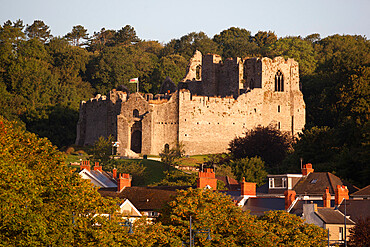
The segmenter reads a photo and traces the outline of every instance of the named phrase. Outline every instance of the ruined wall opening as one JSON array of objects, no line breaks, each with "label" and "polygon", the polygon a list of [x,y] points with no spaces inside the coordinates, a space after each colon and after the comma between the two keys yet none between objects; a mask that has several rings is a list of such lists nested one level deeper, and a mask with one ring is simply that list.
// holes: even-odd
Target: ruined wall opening
[{"label": "ruined wall opening", "polygon": [[142,125],[140,121],[136,121],[138,122],[135,122],[131,129],[131,150],[135,152],[136,153],[141,153],[142,147]]},{"label": "ruined wall opening", "polygon": [[196,80],[201,80],[201,65],[198,65],[196,68]]},{"label": "ruined wall opening", "polygon": [[136,109],[134,109],[133,112],[133,117],[135,118],[139,118],[139,111]]},{"label": "ruined wall opening", "polygon": [[279,69],[275,75],[275,91],[279,92],[283,92],[284,90],[284,77],[281,71]]},{"label": "ruined wall opening", "polygon": [[166,143],[164,146],[164,150],[166,154],[167,153],[169,152],[169,144]]}]

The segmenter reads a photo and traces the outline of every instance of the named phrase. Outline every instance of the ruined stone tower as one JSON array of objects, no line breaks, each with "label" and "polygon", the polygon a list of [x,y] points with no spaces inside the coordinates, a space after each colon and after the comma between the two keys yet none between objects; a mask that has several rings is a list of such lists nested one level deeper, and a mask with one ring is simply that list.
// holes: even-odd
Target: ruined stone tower
[{"label": "ruined stone tower", "polygon": [[165,146],[170,146],[179,141],[183,143],[187,154],[204,154],[224,152],[232,139],[259,125],[264,126],[272,126],[296,136],[301,131],[305,123],[305,104],[299,86],[298,63],[291,59],[286,60],[281,57],[272,59],[266,58],[228,59],[224,62],[219,55],[202,55],[198,50],[188,64],[186,77],[180,82],[177,90],[163,88],[162,92],[171,92],[168,94],[154,95],[136,93],[129,95],[123,92],[114,90],[107,97],[98,95],[87,102],[82,102],[80,108],[80,115],[77,130],[76,144],[81,145],[93,144],[99,137],[113,135],[120,144],[118,152],[122,154],[125,150],[129,149],[137,153],[148,154],[157,154],[163,150]]}]

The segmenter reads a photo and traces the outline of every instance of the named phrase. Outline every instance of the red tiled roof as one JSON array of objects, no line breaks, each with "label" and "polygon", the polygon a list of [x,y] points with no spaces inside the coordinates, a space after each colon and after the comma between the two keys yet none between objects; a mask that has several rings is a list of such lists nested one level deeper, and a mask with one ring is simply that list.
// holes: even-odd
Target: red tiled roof
[{"label": "red tiled roof", "polygon": [[124,188],[121,192],[117,192],[116,189],[106,189],[102,188],[97,191],[104,197],[112,197],[125,199],[129,199],[134,206],[140,211],[157,211],[163,207],[167,202],[171,201],[173,197],[177,194],[176,190],[183,189],[187,189],[187,186],[170,187],[161,187],[128,187]]}]

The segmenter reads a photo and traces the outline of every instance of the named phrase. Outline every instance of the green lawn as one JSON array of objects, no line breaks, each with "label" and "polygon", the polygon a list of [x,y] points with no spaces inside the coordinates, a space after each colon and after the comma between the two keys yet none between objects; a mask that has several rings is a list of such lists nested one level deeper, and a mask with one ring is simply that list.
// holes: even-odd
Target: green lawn
[{"label": "green lawn", "polygon": [[80,155],[78,154],[70,154],[66,155],[65,163],[68,164],[76,162],[80,162],[80,158],[82,160],[88,160],[86,159],[90,156],[87,154]]},{"label": "green lawn", "polygon": [[180,159],[180,166],[200,166],[198,165],[204,162],[204,158],[205,158],[209,155],[193,155],[195,156],[184,157]]},{"label": "green lawn", "polygon": [[[148,185],[159,182],[165,177],[164,171],[166,171],[167,167],[161,162],[153,160],[145,159],[121,159],[118,161],[123,163],[128,162],[138,162],[145,167],[146,167],[146,174],[148,174],[145,180],[145,185]],[[173,170],[176,168],[170,167],[169,170]]]}]

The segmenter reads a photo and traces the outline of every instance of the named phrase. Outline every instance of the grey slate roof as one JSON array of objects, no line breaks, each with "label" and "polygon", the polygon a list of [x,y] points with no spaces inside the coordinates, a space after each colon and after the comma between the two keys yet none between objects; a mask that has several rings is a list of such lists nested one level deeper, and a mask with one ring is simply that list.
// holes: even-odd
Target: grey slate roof
[{"label": "grey slate roof", "polygon": [[[318,206],[317,210],[316,215],[320,217],[320,219],[322,219],[325,224],[344,224],[345,220],[344,219],[344,215],[338,211],[331,208],[319,208]],[[349,225],[354,225],[355,223],[351,220],[347,218],[346,220],[346,224]]]},{"label": "grey slate roof", "polygon": [[350,217],[353,221],[358,222],[358,220],[362,218],[365,219],[370,216],[370,199],[351,199],[343,201],[339,206],[338,209],[344,214],[346,210],[346,215],[350,216]]},{"label": "grey slate roof", "polygon": [[340,178],[329,172],[313,172],[306,177],[302,177],[298,183],[294,186],[293,190],[299,195],[317,195],[321,196],[324,194],[326,187],[329,187],[329,193],[334,196],[337,185],[344,185],[348,187],[349,193],[353,193],[358,190],[358,188],[346,182],[341,180]]},{"label": "grey slate roof", "polygon": [[273,210],[285,210],[285,200],[284,198],[280,198],[272,197],[271,198],[267,197],[258,197],[254,198],[252,197],[248,199],[246,204],[242,207],[242,210],[245,211],[249,210],[250,214],[259,216],[264,214],[265,212]]},{"label": "grey slate roof", "polygon": [[370,185],[367,186],[351,194],[351,196],[369,196],[370,198]]}]

